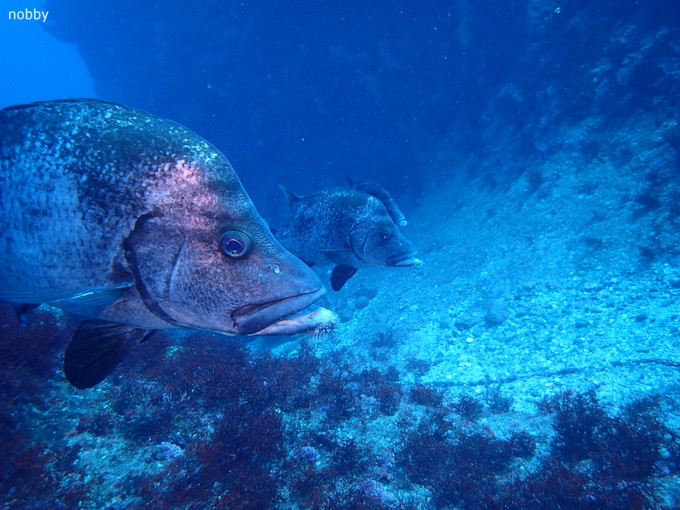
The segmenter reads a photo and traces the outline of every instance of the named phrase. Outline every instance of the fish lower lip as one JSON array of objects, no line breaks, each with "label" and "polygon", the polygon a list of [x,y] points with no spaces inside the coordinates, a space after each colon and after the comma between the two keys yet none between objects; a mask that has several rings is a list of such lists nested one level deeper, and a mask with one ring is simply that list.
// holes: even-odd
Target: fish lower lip
[{"label": "fish lower lip", "polygon": [[336,327],[339,320],[337,316],[329,310],[315,305],[311,305],[293,316],[277,322],[255,333],[257,335],[288,335],[303,332],[307,332],[316,336],[325,336],[333,331]]},{"label": "fish lower lip", "polygon": [[385,263],[389,266],[406,266],[417,265],[419,261],[418,259],[414,258],[415,252],[408,252],[386,258]]},{"label": "fish lower lip", "polygon": [[[310,292],[288,297],[278,300],[252,305],[247,305],[234,311],[231,315],[239,335],[253,335],[294,314],[304,309],[319,299],[326,291],[323,286],[318,289]],[[287,334],[292,334],[298,332],[289,326]],[[301,326],[300,331],[305,330]]]}]

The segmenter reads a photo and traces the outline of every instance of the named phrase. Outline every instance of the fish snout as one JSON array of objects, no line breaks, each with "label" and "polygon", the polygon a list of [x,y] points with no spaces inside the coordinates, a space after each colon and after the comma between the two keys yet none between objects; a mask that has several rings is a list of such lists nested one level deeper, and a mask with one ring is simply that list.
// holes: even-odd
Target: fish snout
[{"label": "fish snout", "polygon": [[290,254],[285,254],[278,263],[270,262],[265,264],[270,284],[269,291],[263,300],[243,306],[233,311],[231,316],[238,335],[260,335],[293,334],[302,332],[331,329],[336,320],[334,314],[328,310],[318,307],[312,310],[311,306],[327,292],[316,274],[302,262]]},{"label": "fish snout", "polygon": [[388,266],[408,266],[417,265],[420,260],[413,257],[416,254],[416,250],[412,243],[400,233],[393,239],[396,241],[393,247],[392,254],[385,258],[385,264]]},{"label": "fish snout", "polygon": [[231,313],[238,334],[245,335],[255,335],[266,328],[270,334],[278,334],[274,332],[276,324],[284,320],[288,321],[289,325],[286,329],[292,334],[309,329],[309,325],[303,329],[296,329],[294,315],[304,310],[327,292],[322,286],[318,290],[308,293],[293,295],[280,299],[244,306]]}]

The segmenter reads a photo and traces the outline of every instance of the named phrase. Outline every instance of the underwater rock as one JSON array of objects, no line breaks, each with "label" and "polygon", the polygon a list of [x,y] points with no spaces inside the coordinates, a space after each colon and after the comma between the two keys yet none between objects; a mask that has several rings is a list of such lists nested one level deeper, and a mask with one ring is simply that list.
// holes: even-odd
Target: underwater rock
[{"label": "underwater rock", "polygon": [[510,313],[508,304],[504,301],[493,301],[488,303],[485,311],[484,320],[488,326],[498,326],[504,323],[509,317]]}]

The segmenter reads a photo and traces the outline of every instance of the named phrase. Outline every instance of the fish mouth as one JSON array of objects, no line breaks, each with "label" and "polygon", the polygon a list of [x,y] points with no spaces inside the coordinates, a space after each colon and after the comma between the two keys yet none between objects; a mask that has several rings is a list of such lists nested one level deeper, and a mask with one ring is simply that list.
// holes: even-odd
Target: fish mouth
[{"label": "fish mouth", "polygon": [[418,266],[422,264],[421,260],[414,257],[416,251],[410,252],[405,252],[385,258],[385,262],[387,266]]},{"label": "fish mouth", "polygon": [[331,322],[334,315],[329,311],[323,308],[319,308],[306,314],[299,314],[326,293],[324,286],[313,291],[253,305],[247,305],[237,309],[231,315],[237,334],[244,335],[258,335],[291,334],[331,326],[326,322]]}]

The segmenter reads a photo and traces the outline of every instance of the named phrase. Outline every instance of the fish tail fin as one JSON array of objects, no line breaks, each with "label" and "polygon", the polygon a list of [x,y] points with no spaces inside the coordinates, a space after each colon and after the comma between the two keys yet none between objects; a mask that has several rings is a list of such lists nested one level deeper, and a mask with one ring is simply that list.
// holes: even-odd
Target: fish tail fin
[{"label": "fish tail fin", "polygon": [[279,183],[279,187],[286,197],[287,200],[290,205],[292,205],[301,200],[301,197],[288,189],[285,185]]}]

